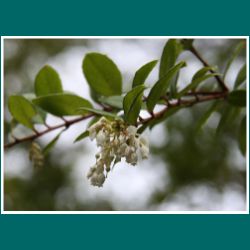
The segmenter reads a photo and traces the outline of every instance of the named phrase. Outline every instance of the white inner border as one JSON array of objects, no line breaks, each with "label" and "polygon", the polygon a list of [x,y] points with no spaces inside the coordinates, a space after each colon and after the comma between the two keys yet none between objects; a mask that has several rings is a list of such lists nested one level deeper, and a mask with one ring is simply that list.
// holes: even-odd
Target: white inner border
[{"label": "white inner border", "polygon": [[[249,119],[248,115],[249,105],[249,86],[248,88],[249,80],[249,36],[1,36],[1,102],[1,166],[1,214],[249,214]],[[246,39],[247,43],[246,53],[247,71],[246,85],[247,87],[247,107],[246,111],[247,117],[247,145],[246,160],[247,164],[246,175],[246,181],[247,185],[246,194],[246,211],[4,211],[4,137],[3,131],[4,125],[4,108],[3,110],[4,104],[4,39],[168,39],[170,38],[184,38],[207,39]]]}]

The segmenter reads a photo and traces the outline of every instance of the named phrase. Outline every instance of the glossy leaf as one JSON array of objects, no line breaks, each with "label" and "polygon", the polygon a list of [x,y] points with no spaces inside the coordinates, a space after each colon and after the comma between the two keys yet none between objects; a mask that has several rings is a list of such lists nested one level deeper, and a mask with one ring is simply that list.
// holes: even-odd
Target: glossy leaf
[{"label": "glossy leaf", "polygon": [[239,142],[239,146],[242,153],[244,156],[246,153],[246,136],[247,138],[246,131],[246,115],[242,120],[240,125],[239,136],[238,140]]},{"label": "glossy leaf", "polygon": [[142,98],[143,92],[145,88],[144,85],[139,85],[128,92],[126,96],[124,97],[123,106],[124,111],[125,119],[129,124],[136,124],[137,119],[139,115],[142,103]]},{"label": "glossy leaf", "polygon": [[180,69],[186,65],[186,63],[184,62],[180,62],[169,70],[167,74],[156,83],[152,88],[147,99],[147,105],[148,109],[150,112],[153,111],[154,108],[157,102],[160,98],[161,96],[165,95],[166,92],[170,84],[170,80],[177,74]]},{"label": "glossy leaf", "polygon": [[173,39],[169,39],[166,44],[164,48],[161,56],[159,72],[159,79],[163,78],[170,69],[174,66],[179,55],[182,50],[182,46],[179,41],[180,40]]},{"label": "glossy leaf", "polygon": [[234,60],[235,60],[240,53],[243,48],[245,44],[244,40],[243,42],[242,40],[241,42],[239,42],[233,51],[231,56],[228,61],[225,68],[223,76],[223,79],[225,79],[227,73]]},{"label": "glossy leaf", "polygon": [[63,90],[60,78],[57,72],[50,66],[47,65],[43,67],[38,73],[35,80],[35,92],[36,96],[41,96],[58,93],[62,93],[64,91]]},{"label": "glossy leaf", "polygon": [[35,108],[33,104],[26,99],[25,97],[21,96],[10,96],[8,102],[8,106],[9,110],[12,115],[14,119],[23,125],[31,129],[33,129],[33,126],[32,119],[37,113]]},{"label": "glossy leaf", "polygon": [[59,139],[61,135],[65,130],[62,130],[58,135],[47,144],[43,150],[43,154],[46,155],[47,155],[56,144]]},{"label": "glossy leaf", "polygon": [[134,77],[132,86],[133,88],[137,86],[145,83],[145,81],[150,73],[153,69],[157,63],[159,61],[155,60],[153,61],[152,61],[144,65],[138,70],[136,72]]},{"label": "glossy leaf", "polygon": [[84,74],[87,80],[92,90],[93,90],[98,94],[106,96],[121,95],[122,91],[122,78],[121,74],[119,70],[113,61],[105,55],[97,53],[90,53],[85,56],[82,66]]},{"label": "glossy leaf", "polygon": [[246,106],[246,90],[236,90],[232,92],[228,95],[228,102],[231,104],[235,106],[244,107]]},{"label": "glossy leaf", "polygon": [[85,138],[89,136],[89,131],[87,130],[85,131],[78,136],[74,141],[74,143],[84,139]]},{"label": "glossy leaf", "polygon": [[108,112],[101,110],[91,108],[81,107],[78,109],[80,114],[82,110],[84,112],[82,113],[90,112],[88,113],[98,114],[96,115],[111,117],[115,118],[119,117],[115,114],[110,112]]},{"label": "glossy leaf", "polygon": [[112,107],[114,107],[118,109],[122,109],[123,107],[123,96],[108,96],[110,97],[101,96],[99,99],[100,102],[104,104],[106,104]]},{"label": "glossy leaf", "polygon": [[238,88],[242,83],[246,81],[246,64],[244,64],[240,70],[236,78],[234,86],[234,89]]},{"label": "glossy leaf", "polygon": [[[46,120],[47,113],[43,110],[37,106],[35,106],[35,107],[37,113],[32,119],[32,123],[37,124],[44,124]],[[33,93],[26,93],[22,95],[29,101],[32,102],[32,100],[36,98],[36,95]]]},{"label": "glossy leaf", "polygon": [[41,108],[46,111],[56,116],[64,116],[79,115],[79,111],[78,109],[82,107],[92,108],[92,107],[91,103],[87,100],[83,98],[76,95],[63,93],[62,94],[58,94],[43,96],[37,98],[33,100],[33,103]]}]

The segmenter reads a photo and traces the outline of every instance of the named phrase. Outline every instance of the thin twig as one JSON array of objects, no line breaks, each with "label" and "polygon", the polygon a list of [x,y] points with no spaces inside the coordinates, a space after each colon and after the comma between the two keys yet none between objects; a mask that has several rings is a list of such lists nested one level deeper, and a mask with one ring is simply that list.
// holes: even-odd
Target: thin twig
[{"label": "thin twig", "polygon": [[52,126],[43,131],[37,133],[26,137],[20,138],[20,139],[15,137],[14,141],[10,143],[4,145],[4,149],[9,148],[21,143],[34,140],[50,132],[63,127],[68,128],[72,125],[79,122],[89,118],[95,116],[94,114],[89,114],[91,115],[88,115],[71,120],[64,120],[64,123],[54,126]]},{"label": "thin twig", "polygon": [[[196,56],[205,67],[210,67],[210,66],[203,58],[197,50],[192,46],[191,46],[189,50]],[[228,91],[228,89],[224,81],[217,75],[214,76],[222,90],[226,92]],[[210,69],[211,74],[212,73],[217,73],[212,69]]]},{"label": "thin twig", "polygon": [[[155,119],[159,119],[167,112],[172,108],[175,107],[181,106],[185,107],[192,106],[199,103],[213,100],[225,98],[227,96],[227,92],[208,92],[204,95],[198,92],[197,93],[193,92],[192,95],[196,98],[193,100],[184,100],[180,99],[176,100],[173,102],[169,102],[169,105],[167,106],[162,110],[156,113],[151,112],[149,118],[144,119],[140,117],[138,124],[145,124]],[[95,116],[95,114],[90,114],[85,116],[84,116],[71,120],[65,120],[64,118],[64,123],[55,126],[51,126],[49,127],[45,130],[29,136],[22,138],[18,138],[14,137],[14,141],[10,143],[4,145],[4,149],[10,148],[18,144],[25,142],[34,140],[50,132],[60,128],[65,127],[65,129],[69,128],[72,125],[79,122],[87,119],[91,117]],[[197,98],[197,94],[202,96],[198,98]]]},{"label": "thin twig", "polygon": [[223,99],[227,96],[227,92],[211,92],[210,95],[200,96],[202,97],[197,98],[197,96],[193,96],[196,98],[193,100],[184,100],[180,99],[173,101],[175,102],[169,103],[171,104],[160,111],[156,113],[151,113],[151,115],[149,118],[141,119],[138,125],[140,124],[142,125],[147,123],[153,120],[162,118],[166,112],[168,112],[171,108],[180,106],[185,107],[193,106],[194,105],[200,103],[214,100],[219,99]]}]

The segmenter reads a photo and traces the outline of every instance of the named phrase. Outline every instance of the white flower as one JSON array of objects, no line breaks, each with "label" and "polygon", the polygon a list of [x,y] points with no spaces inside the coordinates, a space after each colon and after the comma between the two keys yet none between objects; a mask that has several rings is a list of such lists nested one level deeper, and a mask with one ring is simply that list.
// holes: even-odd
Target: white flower
[{"label": "white flower", "polygon": [[94,186],[102,187],[105,180],[105,175],[102,173],[98,174],[96,173],[95,172],[91,178],[91,184]]},{"label": "white flower", "polygon": [[129,127],[128,125],[127,131],[129,135],[134,136],[135,136],[137,132],[137,128],[134,126],[130,125]]},{"label": "white flower", "polygon": [[147,146],[143,145],[140,147],[140,151],[142,158],[143,159],[147,159],[149,155],[149,148]]},{"label": "white flower", "polygon": [[96,154],[96,163],[89,171],[87,177],[90,181],[92,185],[96,186],[101,187],[105,181],[105,172],[107,176],[107,173],[111,170],[111,166],[121,161],[122,158],[125,158],[126,162],[132,165],[136,165],[138,161],[140,155],[143,159],[148,158],[149,152],[148,143],[146,139],[140,136],[137,132],[137,128],[131,125],[127,126],[124,121],[120,120],[114,120],[112,121],[108,120],[103,116],[98,122],[94,124],[88,129],[91,139],[96,139],[97,146],[101,147],[100,148],[100,152]]},{"label": "white flower", "polygon": [[106,140],[107,140],[105,132],[102,131],[104,130],[100,130],[97,135],[96,137],[97,145],[99,146],[103,145]]}]

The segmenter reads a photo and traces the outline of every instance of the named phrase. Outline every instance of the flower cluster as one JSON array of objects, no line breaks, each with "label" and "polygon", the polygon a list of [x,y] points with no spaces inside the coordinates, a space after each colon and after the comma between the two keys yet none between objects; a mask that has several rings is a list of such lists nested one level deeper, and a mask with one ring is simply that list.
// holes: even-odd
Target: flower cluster
[{"label": "flower cluster", "polygon": [[96,154],[96,164],[90,168],[86,178],[90,179],[92,185],[100,187],[102,186],[106,178],[107,174],[110,170],[112,166],[121,161],[122,158],[124,158],[126,162],[132,165],[136,165],[140,157],[143,159],[148,158],[149,150],[148,144],[147,140],[137,133],[137,128],[134,126],[127,126],[123,120],[119,119],[110,121],[103,116],[99,121],[88,128],[90,140],[96,139],[97,146],[101,148],[100,152]]},{"label": "flower cluster", "polygon": [[44,162],[44,157],[42,151],[42,150],[39,144],[33,141],[30,148],[29,153],[29,158],[31,162],[32,162],[34,167],[39,168],[43,166]]}]

